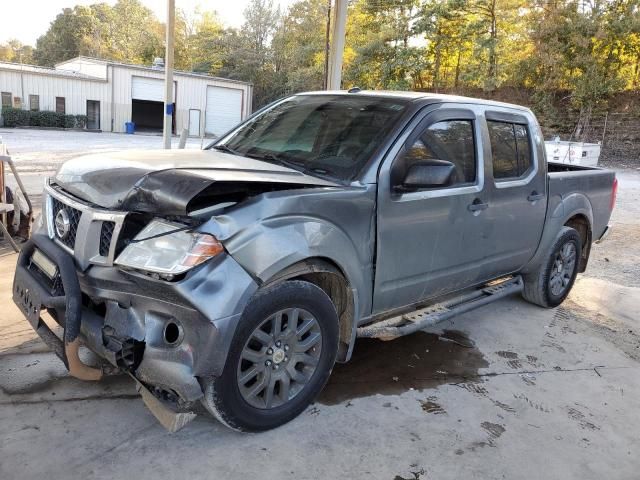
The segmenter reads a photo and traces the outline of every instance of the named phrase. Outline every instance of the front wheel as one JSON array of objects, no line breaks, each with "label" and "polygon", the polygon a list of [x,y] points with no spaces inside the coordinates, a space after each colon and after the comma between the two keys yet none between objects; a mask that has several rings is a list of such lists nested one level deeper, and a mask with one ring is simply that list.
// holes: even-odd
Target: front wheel
[{"label": "front wheel", "polygon": [[277,427],[291,420],[301,413],[321,391],[329,377],[335,361],[338,347],[338,317],[335,307],[326,293],[315,285],[302,281],[288,281],[264,289],[256,294],[246,308],[236,329],[222,375],[210,381],[205,387],[204,406],[220,421],[231,428],[242,431],[261,431]]},{"label": "front wheel", "polygon": [[548,308],[555,307],[562,303],[568,295],[574,283],[578,270],[582,251],[582,247],[580,235],[575,229],[564,226],[558,235],[547,257],[536,271],[524,276],[524,284],[523,297],[530,302]]}]

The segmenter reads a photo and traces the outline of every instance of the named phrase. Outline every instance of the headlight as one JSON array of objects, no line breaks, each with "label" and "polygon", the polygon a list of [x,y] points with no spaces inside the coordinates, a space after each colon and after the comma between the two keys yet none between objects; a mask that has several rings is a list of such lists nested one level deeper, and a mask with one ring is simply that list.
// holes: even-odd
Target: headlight
[{"label": "headlight", "polygon": [[213,235],[183,231],[184,225],[157,219],[147,225],[122,252],[115,261],[117,265],[159,274],[163,276],[171,276],[183,273],[194,267],[223,252],[223,247]]}]

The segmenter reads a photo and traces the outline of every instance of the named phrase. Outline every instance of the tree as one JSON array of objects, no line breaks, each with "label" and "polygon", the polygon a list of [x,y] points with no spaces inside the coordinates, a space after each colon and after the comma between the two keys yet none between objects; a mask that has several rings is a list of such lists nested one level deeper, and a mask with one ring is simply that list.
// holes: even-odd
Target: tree
[{"label": "tree", "polygon": [[164,29],[150,10],[142,5],[139,0],[119,0],[112,8],[106,4],[96,4],[88,7],[80,6],[64,9],[51,24],[47,32],[37,40],[34,58],[39,65],[51,66],[59,62],[81,55],[137,63],[149,63],[157,56],[163,56],[163,45]]},{"label": "tree", "polygon": [[300,1],[293,4],[278,25],[272,44],[273,49],[274,73],[280,89],[274,97],[296,92],[321,89],[323,84],[325,49],[325,40],[327,16],[327,2],[322,0]]},{"label": "tree", "polygon": [[[607,106],[608,98],[617,91],[640,88],[640,0],[355,0],[349,4],[342,85],[376,89],[404,89],[467,92],[490,96],[500,87],[511,86],[532,92],[532,99],[545,122],[552,124],[566,113],[556,108],[563,97],[579,120],[575,133],[583,136],[588,129],[591,117]],[[244,13],[245,21],[241,29],[225,28],[214,11],[176,12],[175,67],[252,82],[254,86],[254,106],[258,107],[289,93],[322,88],[329,0],[296,0],[284,13],[270,0],[251,0]],[[105,3],[64,9],[38,40],[32,59],[40,64],[49,66],[78,54],[133,63],[149,64],[155,56],[163,56],[164,27],[140,0],[118,0],[113,7]],[[0,60],[30,62],[31,48],[13,41],[0,46]]]},{"label": "tree", "polygon": [[254,104],[258,107],[273,99],[274,91],[279,89],[273,81],[274,66],[271,43],[279,22],[280,14],[279,7],[273,7],[273,0],[251,0],[244,12],[245,21],[239,33],[227,31],[235,40],[234,44],[227,45],[226,58],[218,73],[232,78],[253,82],[254,86]]},{"label": "tree", "polygon": [[33,63],[33,48],[28,45],[23,45],[18,39],[12,39],[4,44],[0,44],[0,61],[28,64]]}]

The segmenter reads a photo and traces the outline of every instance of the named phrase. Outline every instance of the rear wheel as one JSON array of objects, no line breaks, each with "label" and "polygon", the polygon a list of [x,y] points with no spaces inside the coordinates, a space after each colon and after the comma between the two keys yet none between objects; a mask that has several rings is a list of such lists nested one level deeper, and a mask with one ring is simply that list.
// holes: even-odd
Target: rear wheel
[{"label": "rear wheel", "polygon": [[205,388],[204,406],[222,422],[233,429],[244,431],[259,431],[274,428],[287,422],[299,415],[313,400],[321,390],[328,379],[335,360],[338,346],[338,318],[335,307],[325,292],[311,283],[300,281],[288,281],[268,288],[255,295],[248,305],[236,330],[222,375],[212,380]]},{"label": "rear wheel", "polygon": [[548,308],[557,306],[563,302],[568,295],[574,283],[578,270],[582,249],[580,235],[575,229],[564,226],[560,232],[547,257],[536,271],[524,276],[524,284],[523,297],[529,302]]}]

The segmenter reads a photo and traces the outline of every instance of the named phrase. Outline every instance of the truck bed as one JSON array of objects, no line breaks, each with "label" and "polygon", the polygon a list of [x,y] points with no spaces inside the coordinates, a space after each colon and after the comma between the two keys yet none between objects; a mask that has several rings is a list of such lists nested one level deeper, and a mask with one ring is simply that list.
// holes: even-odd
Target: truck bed
[{"label": "truck bed", "polygon": [[598,167],[578,165],[572,164],[567,164],[558,162],[548,161],[548,172],[551,173],[559,172],[580,171],[584,171],[586,170],[591,171],[604,170]]},{"label": "truck bed", "polygon": [[610,219],[612,202],[612,194],[615,175],[614,171],[595,167],[589,167],[548,162],[549,196],[548,215],[554,216],[559,208],[581,211],[592,222],[592,234],[593,240],[597,240],[604,232]]}]

